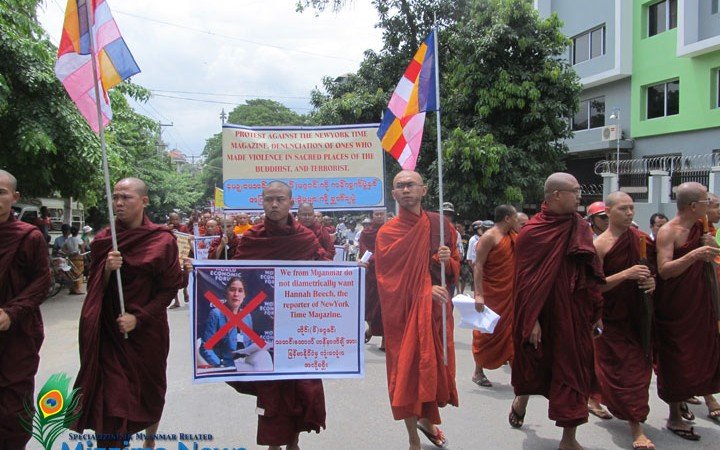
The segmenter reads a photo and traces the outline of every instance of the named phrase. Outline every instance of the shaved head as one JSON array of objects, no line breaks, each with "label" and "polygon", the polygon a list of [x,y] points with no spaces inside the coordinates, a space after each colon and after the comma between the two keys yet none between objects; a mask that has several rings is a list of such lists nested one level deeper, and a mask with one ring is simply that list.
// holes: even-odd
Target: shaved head
[{"label": "shaved head", "polygon": [[608,209],[612,207],[619,201],[628,199],[632,201],[631,196],[624,192],[620,191],[616,191],[611,193],[610,193],[604,202]]},{"label": "shaved head", "polygon": [[420,184],[423,184],[423,180],[421,175],[418,172],[414,171],[406,170],[402,170],[395,176],[393,180],[393,185],[398,180],[402,178],[409,177],[411,178]]},{"label": "shaved head", "polygon": [[550,195],[555,191],[575,188],[573,187],[578,184],[576,179],[573,175],[566,173],[562,172],[558,172],[550,175],[546,180],[544,186],[544,191],[546,198]]},{"label": "shaved head", "polygon": [[308,202],[304,202],[300,204],[297,212],[297,216],[300,223],[305,226],[308,227],[312,226],[315,221],[314,208],[312,204]]},{"label": "shaved head", "polygon": [[281,188],[286,191],[288,198],[292,199],[292,190],[290,186],[286,183],[282,181],[278,180],[274,180],[269,183],[263,190],[263,195],[265,195],[267,189],[270,188]]},{"label": "shaved head", "polygon": [[0,178],[6,179],[9,183],[10,187],[13,192],[18,190],[17,189],[17,180],[10,172],[0,169]]},{"label": "shaved head", "polygon": [[707,191],[706,187],[699,183],[695,182],[687,182],[679,185],[676,190],[676,201],[678,210],[682,211],[688,208],[693,203],[702,201],[707,198]]},{"label": "shaved head", "polygon": [[148,189],[144,181],[138,178],[134,177],[127,177],[120,180],[116,183],[116,186],[123,184],[130,187],[135,191],[141,196],[148,196]]}]

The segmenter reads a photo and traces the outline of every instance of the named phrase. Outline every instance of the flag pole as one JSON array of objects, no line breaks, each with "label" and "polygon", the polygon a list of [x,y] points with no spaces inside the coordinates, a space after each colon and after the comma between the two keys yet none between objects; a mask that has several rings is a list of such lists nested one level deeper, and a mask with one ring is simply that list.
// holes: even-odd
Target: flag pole
[{"label": "flag pole", "polygon": [[[112,245],[114,251],[118,251],[117,236],[115,224],[115,219],[112,207],[112,193],[111,189],[107,154],[103,120],[100,102],[100,98],[98,74],[97,66],[95,56],[95,36],[93,32],[94,21],[94,17],[91,17],[89,8],[90,4],[86,2],[85,9],[88,26],[91,62],[93,73],[94,89],[98,119],[99,135],[101,146],[105,188],[106,193]],[[125,314],[125,306],[120,269],[115,270],[117,282],[119,299],[120,314]],[[124,333],[125,340],[128,338],[128,334]]]},{"label": "flag pole", "polygon": [[[441,118],[440,101],[439,70],[439,51],[437,28],[437,20],[434,12],[434,25],[433,29],[435,50],[434,54],[435,76],[436,108],[437,161],[438,171],[439,209],[440,221],[439,219],[440,243],[441,246],[445,245],[444,232],[444,218],[442,206],[444,202],[443,195],[443,165],[441,141]],[[447,303],[442,304],[442,330],[443,356],[444,364],[448,366],[447,331]],[[440,264],[441,280],[441,286],[446,287],[445,265],[441,260]]]}]

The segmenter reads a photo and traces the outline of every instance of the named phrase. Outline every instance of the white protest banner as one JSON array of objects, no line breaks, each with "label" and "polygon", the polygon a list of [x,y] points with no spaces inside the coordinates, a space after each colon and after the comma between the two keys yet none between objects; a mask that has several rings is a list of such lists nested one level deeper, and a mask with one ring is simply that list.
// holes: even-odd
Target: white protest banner
[{"label": "white protest banner", "polygon": [[196,236],[194,239],[194,260],[207,260],[209,257],[209,251],[212,241],[219,236]]},{"label": "white protest banner", "polygon": [[192,316],[193,380],[199,382],[243,381],[284,379],[359,378],[364,376],[364,353],[363,349],[364,321],[365,270],[352,263],[296,261],[239,261],[199,261],[194,264],[195,280],[191,312]]},{"label": "white protest banner", "polygon": [[327,211],[369,209],[385,205],[383,150],[377,137],[378,124],[349,125],[316,127],[247,127],[238,125],[224,124],[222,138],[223,156],[224,202],[227,207],[248,210],[262,210],[261,191],[272,179],[287,182],[293,190],[293,198],[296,204],[307,202],[313,204],[315,208]]}]

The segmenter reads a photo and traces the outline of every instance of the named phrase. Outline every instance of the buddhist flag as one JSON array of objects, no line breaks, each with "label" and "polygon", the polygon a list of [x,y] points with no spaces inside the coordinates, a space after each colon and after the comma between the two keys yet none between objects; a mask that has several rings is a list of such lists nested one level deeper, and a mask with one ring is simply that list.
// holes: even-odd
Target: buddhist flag
[{"label": "buddhist flag", "polygon": [[437,111],[437,88],[435,84],[435,57],[436,47],[434,33],[431,33],[423,43],[406,69],[391,98],[378,131],[378,136],[382,143],[382,147],[398,161],[403,169],[414,170],[416,165],[421,143],[425,116],[425,111]]},{"label": "buddhist flag", "polygon": [[[100,102],[103,125],[107,125],[113,116],[107,91],[131,76],[141,72],[123,39],[110,11],[107,0],[68,0],[55,70],[56,75],[63,84],[71,98],[95,132],[99,132],[98,116],[94,82],[98,83],[100,95]],[[98,73],[94,75],[91,58],[95,58]]]}]

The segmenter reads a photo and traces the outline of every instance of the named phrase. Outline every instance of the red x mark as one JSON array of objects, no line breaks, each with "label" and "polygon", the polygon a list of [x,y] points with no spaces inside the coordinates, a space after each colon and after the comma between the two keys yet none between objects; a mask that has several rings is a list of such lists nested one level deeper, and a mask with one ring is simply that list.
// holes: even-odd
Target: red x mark
[{"label": "red x mark", "polygon": [[215,333],[211,338],[206,341],[204,345],[207,350],[211,350],[233,327],[238,327],[260,348],[265,348],[266,342],[242,321],[243,318],[259,306],[266,299],[266,294],[262,291],[255,296],[247,305],[236,314],[231,311],[221,302],[219,298],[209,291],[205,291],[204,297],[224,314],[228,318],[228,322]]}]

